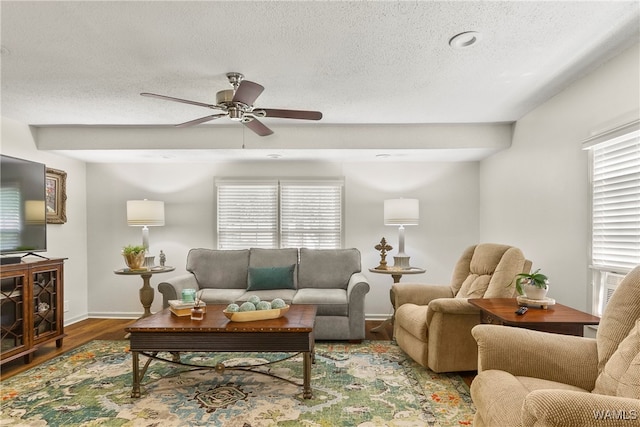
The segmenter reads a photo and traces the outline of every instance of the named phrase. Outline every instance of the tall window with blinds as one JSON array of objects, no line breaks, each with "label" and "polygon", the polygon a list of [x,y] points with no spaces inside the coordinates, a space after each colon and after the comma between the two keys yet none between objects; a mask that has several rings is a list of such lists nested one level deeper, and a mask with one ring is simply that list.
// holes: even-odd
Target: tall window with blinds
[{"label": "tall window with blinds", "polygon": [[591,257],[590,262],[593,274],[594,290],[594,312],[601,313],[607,300],[606,294],[614,289],[616,284],[624,275],[640,263],[640,132],[638,121],[590,139],[584,146],[591,150],[592,216]]},{"label": "tall window with blinds", "polygon": [[301,247],[321,249],[330,249],[343,247],[343,180],[254,180],[250,181],[221,179],[216,181],[217,193],[217,214],[218,248],[223,249],[241,249],[254,247],[265,248],[282,248]]}]

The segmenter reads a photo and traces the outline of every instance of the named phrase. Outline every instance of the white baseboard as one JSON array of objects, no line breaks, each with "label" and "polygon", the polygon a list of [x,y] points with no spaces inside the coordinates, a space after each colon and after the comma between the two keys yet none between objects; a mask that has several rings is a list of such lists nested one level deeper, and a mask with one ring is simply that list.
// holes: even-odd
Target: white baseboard
[{"label": "white baseboard", "polygon": [[129,312],[90,312],[88,315],[89,318],[111,318],[132,319],[136,319],[140,318],[143,314],[142,312],[133,312],[135,313]]},{"label": "white baseboard", "polygon": [[365,314],[365,320],[378,321],[383,321],[388,319],[393,315],[389,314]]}]

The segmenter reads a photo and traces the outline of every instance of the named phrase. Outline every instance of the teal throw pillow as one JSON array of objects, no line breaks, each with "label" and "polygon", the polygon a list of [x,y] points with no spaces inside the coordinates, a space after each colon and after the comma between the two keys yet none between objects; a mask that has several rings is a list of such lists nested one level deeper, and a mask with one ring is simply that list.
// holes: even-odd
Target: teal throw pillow
[{"label": "teal throw pillow", "polygon": [[295,264],[282,267],[276,267],[256,268],[250,267],[248,273],[248,286],[247,290],[260,290],[283,289],[295,289],[294,284],[293,276],[295,268]]}]

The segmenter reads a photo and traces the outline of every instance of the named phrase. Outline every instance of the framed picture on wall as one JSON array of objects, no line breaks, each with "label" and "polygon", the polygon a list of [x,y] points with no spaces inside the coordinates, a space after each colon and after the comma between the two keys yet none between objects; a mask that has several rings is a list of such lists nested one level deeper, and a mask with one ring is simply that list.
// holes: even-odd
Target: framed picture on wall
[{"label": "framed picture on wall", "polygon": [[48,224],[59,224],[66,223],[66,201],[67,197],[66,192],[66,172],[51,168],[46,168],[46,219]]}]

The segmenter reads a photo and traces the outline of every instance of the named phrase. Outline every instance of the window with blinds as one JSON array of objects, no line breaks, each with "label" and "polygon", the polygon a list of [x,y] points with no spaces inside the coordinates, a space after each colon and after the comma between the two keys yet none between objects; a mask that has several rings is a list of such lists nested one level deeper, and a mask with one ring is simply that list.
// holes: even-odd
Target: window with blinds
[{"label": "window with blinds", "polygon": [[584,144],[584,148],[590,150],[591,166],[590,174],[592,191],[591,198],[592,202],[591,217],[592,224],[590,265],[592,274],[593,292],[592,310],[594,314],[601,315],[611,294],[624,275],[640,263],[640,120],[631,123],[590,138]]},{"label": "window with blinds", "polygon": [[330,249],[342,247],[343,237],[343,180],[267,180],[263,181],[217,180],[217,213],[218,248],[224,249],[305,247]]},{"label": "window with blinds", "polygon": [[593,147],[592,213],[592,265],[597,268],[607,268],[617,271],[627,272],[640,263],[640,139],[636,131],[627,137],[611,142],[602,143]]}]

